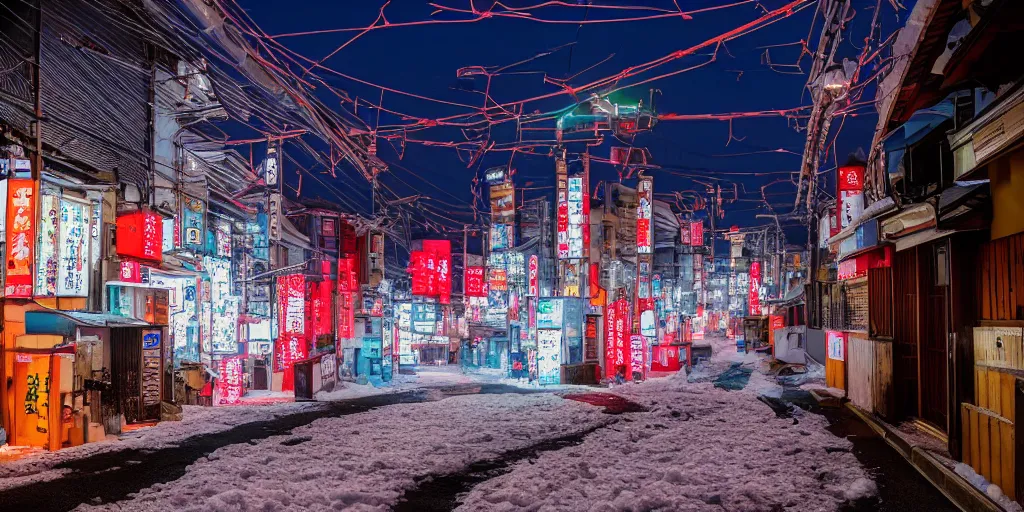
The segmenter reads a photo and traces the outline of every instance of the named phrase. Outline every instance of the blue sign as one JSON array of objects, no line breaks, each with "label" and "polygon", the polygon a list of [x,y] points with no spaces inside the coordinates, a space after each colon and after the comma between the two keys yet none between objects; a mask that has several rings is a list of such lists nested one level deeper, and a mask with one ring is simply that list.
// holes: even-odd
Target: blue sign
[{"label": "blue sign", "polygon": [[157,349],[161,346],[161,333],[158,331],[148,331],[143,334],[143,350]]}]

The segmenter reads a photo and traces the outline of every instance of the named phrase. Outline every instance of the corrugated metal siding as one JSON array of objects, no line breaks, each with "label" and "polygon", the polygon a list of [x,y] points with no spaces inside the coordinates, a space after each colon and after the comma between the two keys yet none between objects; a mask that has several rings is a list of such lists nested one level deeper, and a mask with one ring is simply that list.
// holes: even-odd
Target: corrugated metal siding
[{"label": "corrugated metal siding", "polygon": [[[117,171],[122,180],[147,190],[149,164],[148,135],[148,87],[150,78],[143,39],[136,33],[126,29],[125,16],[129,16],[115,0],[43,1],[40,59],[43,109],[45,120],[42,127],[44,144],[70,160],[90,166],[100,171]],[[18,47],[0,49],[0,66],[6,69],[16,66],[21,57],[32,56],[31,19],[7,19],[14,28],[6,33]],[[0,89],[16,98],[31,105],[33,96],[27,67],[1,75]],[[3,105],[0,112],[6,122],[26,135],[30,132],[31,111]]]}]

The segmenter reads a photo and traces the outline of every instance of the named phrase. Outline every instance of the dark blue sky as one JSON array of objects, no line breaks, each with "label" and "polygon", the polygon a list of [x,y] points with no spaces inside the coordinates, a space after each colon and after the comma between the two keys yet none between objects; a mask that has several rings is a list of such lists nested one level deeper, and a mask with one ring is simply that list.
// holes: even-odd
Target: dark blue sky
[{"label": "dark blue sky", "polygon": [[[325,64],[352,77],[408,92],[452,102],[482,105],[482,95],[453,89],[459,67],[508,65],[575,40],[572,50],[564,49],[515,68],[536,73],[495,77],[490,95],[502,104],[558,90],[542,77],[565,78],[609,59],[572,82],[577,85],[617,73],[626,68],[696,44],[757,18],[765,11],[753,3],[694,15],[690,21],[677,18],[624,23],[561,25],[502,18],[469,23],[388,28],[367,33],[331,57]],[[727,216],[722,225],[749,226],[766,222],[753,216],[765,211],[758,202],[760,185],[789,176],[775,173],[798,170],[805,135],[783,117],[735,120],[731,129],[736,139],[729,141],[728,121],[664,121],[651,133],[639,135],[633,144],[650,148],[655,163],[677,171],[654,171],[656,193],[703,188],[681,173],[719,178],[729,190],[735,181],[748,192],[737,202],[725,205]],[[794,43],[807,37],[815,10],[813,6],[729,43],[718,54],[717,61],[701,68],[616,93],[622,100],[647,98],[651,86],[662,90],[656,101],[659,113],[705,114],[794,108],[809,103],[803,89],[806,75],[775,72],[764,63],[764,46]],[[393,167],[382,181],[398,195],[425,194],[434,199],[428,207],[451,215],[457,222],[470,219],[463,213],[473,199],[469,187],[478,167],[468,168],[454,149],[407,144],[402,160],[388,144],[382,142],[379,155]],[[265,32],[272,34],[369,25],[377,16],[381,1],[304,0],[283,4],[278,0],[238,0]],[[467,112],[459,108],[386,92],[383,107],[427,119]],[[553,184],[554,163],[550,157],[518,154],[514,159],[517,186]],[[348,32],[279,39],[288,47],[316,60],[328,55],[356,33]],[[870,145],[875,115],[847,118],[835,148],[841,162],[851,150]],[[864,42],[875,1],[854,0],[856,16],[843,51],[852,58]],[[420,1],[395,0],[384,11],[390,23],[430,19],[433,8]],[[306,180],[302,193],[330,199],[340,191],[358,197],[351,185],[362,178],[352,171],[351,178],[332,180],[338,191]],[[318,74],[350,95],[379,103],[381,90],[322,72]],[[706,60],[709,51],[672,62],[634,80],[693,66]],[[580,19],[587,10],[580,8],[533,9],[533,14],[551,19]],[[565,95],[526,105],[526,111],[552,111],[573,105],[571,97]],[[414,133],[410,138],[464,141],[457,129],[437,129]],[[771,48],[771,62],[792,65],[799,52],[799,46]],[[769,188],[773,202],[792,205],[795,187],[784,184]],[[885,37],[900,24],[889,2],[883,2],[881,29]],[[593,164],[591,181],[618,180],[617,170],[608,164]],[[645,15],[653,13],[589,9],[588,19]],[[497,143],[513,141],[514,125],[510,123],[491,133]],[[479,168],[508,163],[509,152],[487,154]],[[673,0],[631,0],[627,3],[673,9]],[[679,2],[688,11],[729,2]],[[469,0],[438,0],[448,7],[469,8]],[[359,116],[374,125],[377,113],[360,106]],[[607,158],[614,140],[608,140],[592,154]],[[384,113],[380,125],[393,125],[404,121]],[[788,229],[791,241],[801,243],[802,229]],[[337,97],[320,90],[320,96],[338,108]],[[786,2],[767,0],[761,4],[771,10]],[[506,1],[512,7],[539,2]],[[485,9],[491,2],[478,0],[475,7]],[[432,19],[456,19],[452,14],[441,14]],[[810,66],[807,55],[802,61],[804,73]],[[779,148],[787,152],[764,153]],[[817,29],[810,42],[817,43]]]}]

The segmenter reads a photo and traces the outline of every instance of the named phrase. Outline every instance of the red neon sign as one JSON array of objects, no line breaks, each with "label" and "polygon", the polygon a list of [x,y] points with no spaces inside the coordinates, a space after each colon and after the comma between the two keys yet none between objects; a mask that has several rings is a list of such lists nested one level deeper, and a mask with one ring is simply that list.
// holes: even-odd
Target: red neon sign
[{"label": "red neon sign", "polygon": [[690,232],[691,238],[690,245],[695,246],[703,246],[703,221],[695,221],[690,224]]},{"label": "red neon sign", "polygon": [[129,257],[153,261],[162,261],[162,217],[155,213],[144,210],[123,215],[117,218],[116,236],[117,240],[116,249],[118,256]]},{"label": "red neon sign", "polygon": [[759,295],[761,280],[761,265],[759,261],[751,262],[749,276],[749,292],[748,296],[749,314],[753,316],[757,316],[761,315],[761,308],[759,300]]}]

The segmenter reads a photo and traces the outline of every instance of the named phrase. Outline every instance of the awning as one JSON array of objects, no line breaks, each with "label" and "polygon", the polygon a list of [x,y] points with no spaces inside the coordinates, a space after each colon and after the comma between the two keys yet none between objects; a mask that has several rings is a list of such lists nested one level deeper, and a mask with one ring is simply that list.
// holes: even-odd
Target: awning
[{"label": "awning", "polygon": [[858,227],[869,220],[871,220],[886,214],[896,209],[896,204],[892,197],[887,196],[866,207],[859,217],[849,226],[838,233],[829,240],[828,244],[836,244],[854,234]]},{"label": "awning", "polygon": [[915,247],[920,245],[949,235],[954,233],[954,231],[945,231],[932,228],[918,232],[908,236],[895,240],[896,251],[901,251]]},{"label": "awning", "polygon": [[25,324],[26,334],[57,334],[69,337],[75,337],[75,327],[94,327],[98,328],[111,327],[150,327],[154,325],[143,321],[112,314],[75,311],[66,311],[45,308],[34,311],[25,311]]},{"label": "awning", "polygon": [[942,192],[939,199],[937,213],[937,228],[947,230],[977,230],[987,228],[991,222],[991,194],[988,180],[975,181],[957,182]]}]

